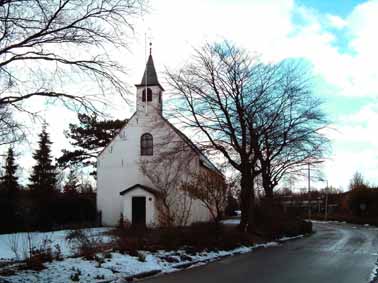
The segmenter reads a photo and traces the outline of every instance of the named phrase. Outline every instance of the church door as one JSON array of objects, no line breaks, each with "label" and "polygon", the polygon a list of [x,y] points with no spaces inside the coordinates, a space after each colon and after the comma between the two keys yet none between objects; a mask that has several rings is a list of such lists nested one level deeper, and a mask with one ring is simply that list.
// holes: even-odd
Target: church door
[{"label": "church door", "polygon": [[146,198],[144,197],[132,197],[132,225],[135,226],[145,226],[146,224]]}]

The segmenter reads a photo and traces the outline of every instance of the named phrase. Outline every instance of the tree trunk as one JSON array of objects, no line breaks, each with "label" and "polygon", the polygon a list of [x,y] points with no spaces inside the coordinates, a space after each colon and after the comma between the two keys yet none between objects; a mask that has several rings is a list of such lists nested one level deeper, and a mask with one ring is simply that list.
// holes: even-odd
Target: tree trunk
[{"label": "tree trunk", "polygon": [[250,204],[248,216],[248,226],[247,228],[248,232],[255,232],[255,227],[256,229],[255,222],[255,217],[254,213],[255,207],[255,200],[254,181],[254,177],[253,175],[251,179],[250,192],[250,201],[249,199]]},{"label": "tree trunk", "polygon": [[265,199],[268,201],[272,201],[273,199],[273,189],[270,183],[270,179],[267,173],[263,171],[267,169],[265,168],[263,168],[262,177],[262,184],[264,191],[265,195]]},{"label": "tree trunk", "polygon": [[264,213],[265,225],[264,225],[266,230],[265,233],[267,233],[272,237],[274,237],[276,232],[274,228],[274,223],[278,221],[277,216],[279,215],[275,215],[273,197],[273,187],[270,182],[269,178],[266,173],[262,175],[262,180],[263,188],[265,193],[264,204]]},{"label": "tree trunk", "polygon": [[250,171],[251,170],[245,170],[241,172],[241,190],[240,194],[241,204],[241,220],[239,228],[242,231],[246,231],[247,226],[249,222],[250,209],[251,205],[251,194],[252,190],[251,189],[253,181],[252,175]]}]

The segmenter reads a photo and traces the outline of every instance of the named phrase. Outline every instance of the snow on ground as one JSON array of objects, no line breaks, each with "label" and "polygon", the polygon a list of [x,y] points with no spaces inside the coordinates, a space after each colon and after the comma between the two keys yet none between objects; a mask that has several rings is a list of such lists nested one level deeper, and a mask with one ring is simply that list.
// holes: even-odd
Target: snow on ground
[{"label": "snow on ground", "polygon": [[[72,248],[69,243],[65,240],[68,233],[69,233],[73,230],[59,230],[61,231],[47,232],[17,233],[9,234],[4,234],[0,235],[0,262],[3,260],[18,260],[24,258],[24,253],[28,251],[29,242],[32,246],[37,248],[49,242],[50,246],[54,248],[59,245],[63,256],[71,256],[74,252]],[[111,228],[89,228],[83,230],[92,237],[101,237],[102,241],[107,242],[111,240],[110,237],[106,237],[102,234]],[[19,251],[17,256],[13,250],[12,252],[12,246],[14,251],[16,249]]]},{"label": "snow on ground", "polygon": [[287,237],[283,237],[277,240],[277,241],[282,242],[288,241],[296,239],[302,238],[305,236],[303,235],[297,235],[299,236]]},{"label": "snow on ground", "polygon": [[378,260],[375,264],[374,268],[371,273],[370,276],[369,283],[374,283],[378,282]]},{"label": "snow on ground", "polygon": [[[173,272],[180,269],[179,265],[192,263],[196,267],[200,263],[213,261],[226,256],[250,252],[257,248],[261,247],[265,248],[279,245],[276,241],[264,244],[257,245],[250,247],[241,247],[228,251],[223,250],[219,251],[202,252],[194,255],[188,255],[183,250],[167,252],[165,251],[160,251],[153,254],[149,252],[142,252],[145,256],[145,261],[142,261],[136,257],[118,253],[111,253],[111,258],[104,259],[104,263],[100,264],[96,261],[90,261],[79,258],[67,258],[62,261],[55,261],[46,265],[46,269],[39,272],[27,271],[19,272],[15,275],[7,277],[0,277],[0,279],[4,279],[11,283],[35,283],[39,282],[44,283],[65,283],[71,281],[71,277],[78,273],[81,282],[96,282],[96,280],[111,280],[116,281],[119,279],[138,274],[154,271],[159,271],[165,273]],[[167,257],[172,258],[176,258],[178,262],[165,261]]]},{"label": "snow on ground", "polygon": [[375,225],[365,224],[357,224],[349,223],[345,221],[327,220],[329,221],[323,220],[311,220],[305,219],[308,221],[310,221],[314,223],[318,223],[323,224],[321,223],[339,224],[344,224],[355,225],[351,227],[353,228],[351,229],[359,229],[363,227],[365,228],[363,229],[374,230],[378,230],[378,227],[374,226]]},{"label": "snow on ground", "polygon": [[221,222],[222,224],[231,225],[239,225],[240,223],[240,218],[236,218],[234,219],[230,219],[222,220]]},{"label": "snow on ground", "polygon": [[[266,248],[280,245],[279,242],[286,241],[297,237],[279,239],[277,242],[272,242],[250,246],[242,246],[232,250],[206,251],[194,254],[188,254],[184,250],[172,251],[158,251],[154,253],[142,251],[139,253],[143,256],[135,257],[125,254],[116,253],[114,252],[107,256],[100,254],[97,256],[102,260],[86,260],[82,258],[68,258],[72,253],[69,246],[65,241],[65,235],[70,231],[66,230],[50,233],[48,234],[53,243],[57,243],[62,246],[65,256],[64,260],[45,264],[46,268],[40,272],[28,271],[17,271],[15,275],[4,277],[0,276],[0,283],[2,278],[11,283],[38,283],[61,283],[72,282],[72,278],[76,276],[80,279],[80,282],[101,282],[101,280],[109,280],[113,282],[121,282],[123,278],[142,273],[151,272],[153,271],[167,273],[179,270],[185,265],[193,267],[231,255],[247,253],[252,251],[257,248]],[[6,243],[12,235],[0,235],[0,253],[3,258],[14,258]],[[97,228],[89,230],[94,234],[99,235],[108,229],[105,228]],[[42,240],[46,233],[35,233],[35,238]],[[107,236],[102,235],[104,241],[109,240]],[[20,233],[21,238],[26,233]]]}]

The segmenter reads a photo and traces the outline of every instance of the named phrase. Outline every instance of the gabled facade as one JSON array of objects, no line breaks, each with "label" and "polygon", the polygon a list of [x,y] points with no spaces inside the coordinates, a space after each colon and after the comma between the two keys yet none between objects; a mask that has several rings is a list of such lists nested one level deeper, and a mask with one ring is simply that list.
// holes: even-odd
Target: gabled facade
[{"label": "gabled facade", "polygon": [[181,184],[189,181],[197,173],[208,170],[219,173],[216,168],[186,136],[165,119],[162,115],[164,90],[158,79],[151,54],[148,59],[141,83],[136,85],[136,111],[114,139],[99,155],[97,161],[97,207],[101,213],[103,225],[114,226],[118,224],[121,216],[125,222],[150,226],[164,225],[166,216],[163,211],[164,206],[175,212],[170,216],[177,225],[187,225],[194,222],[210,220],[210,214],[200,201],[192,199],[180,189]]}]

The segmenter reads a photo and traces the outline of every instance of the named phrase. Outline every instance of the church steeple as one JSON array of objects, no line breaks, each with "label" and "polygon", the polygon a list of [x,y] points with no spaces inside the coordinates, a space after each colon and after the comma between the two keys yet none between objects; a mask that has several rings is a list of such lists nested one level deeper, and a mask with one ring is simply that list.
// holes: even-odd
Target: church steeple
[{"label": "church steeple", "polygon": [[158,80],[157,74],[155,69],[153,60],[152,55],[150,50],[150,53],[146,66],[141,82],[139,85],[135,85],[138,87],[143,86],[158,86],[164,91],[163,87],[160,84]]},{"label": "church steeple", "polygon": [[137,89],[137,107],[136,111],[139,113],[143,113],[143,115],[147,115],[152,112],[157,113],[162,113],[162,92],[164,91],[163,87],[159,83],[152,56],[150,48],[150,53],[141,82],[141,83],[136,85]]}]

